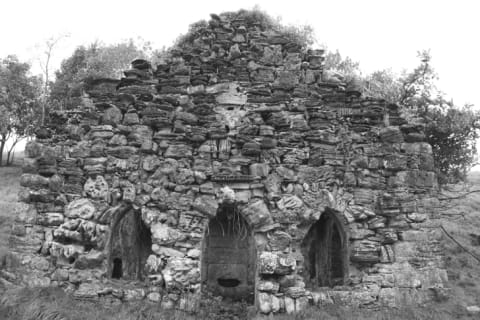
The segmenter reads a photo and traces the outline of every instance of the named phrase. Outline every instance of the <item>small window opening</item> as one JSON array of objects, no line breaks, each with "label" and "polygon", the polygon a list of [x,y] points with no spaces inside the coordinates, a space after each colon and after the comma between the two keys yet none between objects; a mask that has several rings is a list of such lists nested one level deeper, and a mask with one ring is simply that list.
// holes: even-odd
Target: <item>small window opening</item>
[{"label": "small window opening", "polygon": [[115,258],[113,261],[113,267],[112,274],[112,278],[117,279],[121,279],[122,277],[122,260],[118,258]]},{"label": "small window opening", "polygon": [[237,279],[220,278],[218,279],[217,280],[218,284],[223,287],[231,288],[236,287],[240,284],[240,281]]}]

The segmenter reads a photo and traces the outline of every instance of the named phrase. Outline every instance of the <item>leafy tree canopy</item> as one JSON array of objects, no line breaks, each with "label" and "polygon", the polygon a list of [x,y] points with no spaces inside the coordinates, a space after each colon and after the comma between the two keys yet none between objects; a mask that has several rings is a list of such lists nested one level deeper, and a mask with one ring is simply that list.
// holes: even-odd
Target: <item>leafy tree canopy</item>
[{"label": "leafy tree canopy", "polygon": [[325,69],[342,72],[347,80],[355,79],[360,82],[364,94],[377,98],[381,98],[398,105],[402,108],[404,116],[411,121],[419,123],[425,127],[426,141],[432,145],[434,158],[440,183],[457,182],[465,179],[468,171],[475,163],[477,158],[476,141],[479,137],[480,121],[480,113],[473,110],[471,105],[459,106],[455,105],[452,100],[447,99],[446,95],[436,87],[438,76],[431,63],[432,58],[428,51],[422,51],[417,54],[420,62],[416,68],[409,72],[404,71],[401,75],[397,75],[390,70],[382,70],[363,76],[359,69],[359,64],[347,57],[343,57],[337,52],[329,52],[326,56]]},{"label": "leafy tree canopy", "polygon": [[[40,110],[39,103],[42,83],[40,77],[30,76],[30,65],[24,62],[20,62],[16,56],[8,56],[0,61],[0,166],[2,163],[2,158],[7,139],[13,139],[13,147],[21,138],[32,135],[38,123]],[[9,163],[9,159],[12,149],[8,151],[7,165]]]},{"label": "leafy tree canopy", "polygon": [[63,61],[59,70],[55,73],[56,77],[55,81],[51,85],[51,103],[58,104],[60,108],[69,108],[75,106],[72,98],[76,97],[81,93],[82,81],[87,78],[120,78],[123,71],[129,68],[131,61],[137,58],[145,58],[151,49],[149,43],[144,41],[136,42],[131,39],[127,41],[111,45],[107,45],[97,42],[93,43],[87,47],[83,46],[78,46],[71,56]]}]

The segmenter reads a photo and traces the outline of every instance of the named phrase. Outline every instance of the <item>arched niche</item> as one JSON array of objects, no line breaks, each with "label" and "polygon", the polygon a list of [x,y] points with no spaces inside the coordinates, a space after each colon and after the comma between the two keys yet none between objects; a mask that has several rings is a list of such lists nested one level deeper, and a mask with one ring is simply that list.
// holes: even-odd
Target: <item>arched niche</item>
[{"label": "arched niche", "polygon": [[143,223],[140,212],[129,208],[116,211],[111,224],[111,231],[108,248],[108,267],[107,271],[110,278],[114,279],[137,280],[143,280],[144,276],[144,268],[147,258],[151,253],[152,241],[150,229]]},{"label": "arched niche", "polygon": [[215,217],[210,220],[206,230],[202,248],[202,265],[201,269],[202,283],[202,291],[207,292],[215,296],[221,296],[236,301],[245,301],[253,304],[255,291],[255,279],[256,251],[255,242],[252,231],[246,220],[240,214],[234,204],[225,204],[220,206]]},{"label": "arched niche", "polygon": [[310,228],[303,240],[301,248],[304,259],[304,268],[303,275],[308,287],[312,288],[319,287],[333,287],[339,285],[343,285],[348,274],[348,255],[347,238],[343,222],[334,210],[327,209],[320,217]]}]

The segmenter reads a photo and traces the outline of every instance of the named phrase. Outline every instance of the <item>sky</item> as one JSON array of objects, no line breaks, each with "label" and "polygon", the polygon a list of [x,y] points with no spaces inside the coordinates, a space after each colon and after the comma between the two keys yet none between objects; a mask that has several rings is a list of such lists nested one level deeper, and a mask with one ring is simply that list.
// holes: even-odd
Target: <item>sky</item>
[{"label": "sky", "polygon": [[39,59],[42,55],[41,46],[48,38],[66,34],[70,35],[59,43],[52,59],[52,71],[60,65],[61,60],[71,55],[76,46],[88,44],[98,40],[108,44],[139,37],[151,42],[154,48],[169,47],[177,37],[188,30],[188,25],[202,19],[209,19],[209,14],[258,6],[275,17],[280,17],[285,24],[308,24],[314,28],[318,43],[360,62],[360,66],[364,73],[389,68],[396,72],[411,70],[418,64],[417,51],[429,48],[433,58],[432,63],[440,78],[438,87],[458,104],[473,103],[480,109],[480,95],[476,93],[478,76],[480,72],[480,43],[478,35],[480,28],[479,9],[480,3],[474,0],[440,1],[417,0],[389,1],[362,0],[268,1],[253,0],[231,1],[227,0],[179,1],[144,0],[126,1],[84,0],[80,1],[58,0],[3,0],[0,4],[0,57],[15,53],[21,59],[31,62],[34,73],[40,73]]}]

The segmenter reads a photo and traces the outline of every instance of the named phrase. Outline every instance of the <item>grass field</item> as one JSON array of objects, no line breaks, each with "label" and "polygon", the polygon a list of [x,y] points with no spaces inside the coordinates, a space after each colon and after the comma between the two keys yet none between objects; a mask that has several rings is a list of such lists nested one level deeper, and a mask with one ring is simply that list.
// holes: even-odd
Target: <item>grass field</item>
[{"label": "grass field", "polygon": [[[446,231],[468,251],[461,249],[459,245],[449,238],[445,236],[445,251],[450,282],[451,296],[448,301],[421,307],[406,307],[399,309],[368,310],[334,306],[327,306],[322,308],[312,307],[297,315],[278,315],[273,319],[282,320],[292,319],[303,320],[339,319],[354,320],[376,319],[380,320],[429,319],[441,320],[460,319],[480,319],[480,314],[471,315],[466,307],[480,305],[480,263],[471,254],[480,257],[480,192],[474,192],[462,197],[465,193],[480,189],[480,172],[475,172],[470,175],[468,184],[450,186],[442,193],[444,198],[452,197],[456,198],[442,203],[438,213],[441,217],[440,221]],[[163,310],[158,306],[147,302],[123,304],[117,304],[110,301],[96,302],[75,300],[58,288],[2,288],[7,291],[2,295],[0,290],[0,320],[81,320],[88,319],[111,320],[133,320],[228,319],[272,319],[268,317],[249,313],[246,309],[233,311],[220,305],[206,305],[193,315],[174,310]],[[2,260],[8,253],[7,244],[17,199],[21,169],[18,164],[11,167],[0,167],[0,273],[2,266]],[[243,316],[232,316],[243,312]]]},{"label": "grass field", "polygon": [[163,310],[159,305],[146,302],[135,302],[110,305],[108,301],[100,302],[78,301],[65,294],[62,289],[50,287],[33,289],[21,288],[9,290],[0,300],[0,319],[31,320],[139,320],[223,320],[228,319],[242,320],[246,319],[257,320],[273,319],[278,320],[440,320],[463,319],[477,319],[469,316],[463,309],[452,308],[448,305],[431,305],[423,307],[408,307],[397,309],[368,310],[330,305],[321,308],[317,307],[310,307],[303,311],[296,314],[283,314],[272,316],[257,315],[245,309],[243,314],[236,310],[219,305],[204,305],[194,313],[187,313],[177,310]]},{"label": "grass field", "polygon": [[15,218],[14,213],[17,202],[17,196],[19,189],[19,179],[21,172],[21,167],[18,165],[10,167],[0,167],[0,267],[3,263],[4,259],[8,253],[8,240],[12,224]]},{"label": "grass field", "polygon": [[[441,221],[444,228],[458,243],[446,236],[444,241],[448,275],[452,291],[452,295],[457,302],[464,307],[475,305],[480,305],[480,263],[473,255],[480,258],[480,192],[475,192],[475,190],[480,190],[480,172],[474,172],[469,175],[468,184],[451,186],[451,189],[443,192],[444,197],[459,197],[448,201],[443,201],[444,205],[442,210],[438,212],[442,216]],[[461,248],[464,247],[468,252]]]}]

